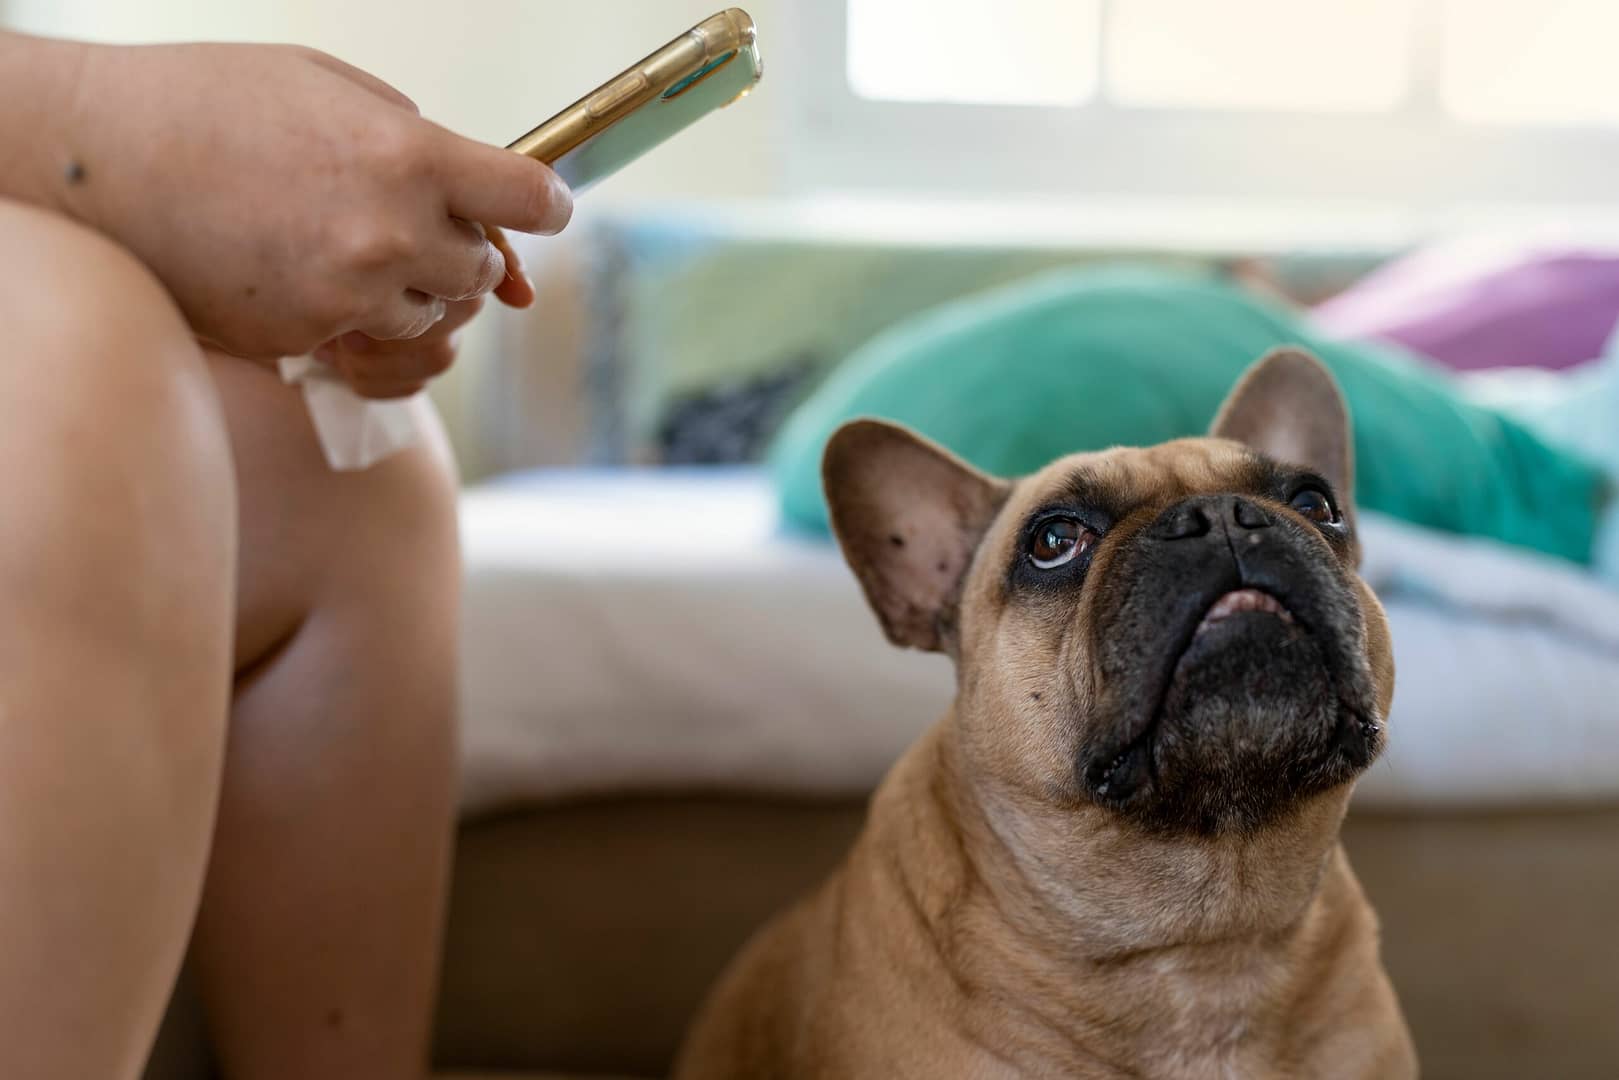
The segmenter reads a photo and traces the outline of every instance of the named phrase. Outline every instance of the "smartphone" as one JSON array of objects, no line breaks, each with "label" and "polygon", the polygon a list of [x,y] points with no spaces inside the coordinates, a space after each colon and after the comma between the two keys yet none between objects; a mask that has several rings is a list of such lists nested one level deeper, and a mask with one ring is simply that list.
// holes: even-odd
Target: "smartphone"
[{"label": "smartphone", "polygon": [[733,7],[707,19],[510,144],[509,148],[552,166],[577,194],[604,179],[710,112],[734,102],[749,93],[762,74],[754,23],[745,11]]}]

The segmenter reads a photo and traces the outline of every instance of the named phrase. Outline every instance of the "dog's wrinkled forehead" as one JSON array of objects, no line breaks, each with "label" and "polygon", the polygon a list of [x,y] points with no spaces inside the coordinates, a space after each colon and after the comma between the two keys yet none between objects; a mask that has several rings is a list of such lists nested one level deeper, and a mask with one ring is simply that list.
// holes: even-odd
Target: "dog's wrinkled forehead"
[{"label": "dog's wrinkled forehead", "polygon": [[1015,529],[1026,515],[1047,506],[1087,508],[1106,514],[1114,525],[1134,513],[1158,509],[1195,495],[1225,492],[1249,492],[1260,488],[1277,466],[1242,444],[1219,438],[1189,438],[1145,448],[1118,448],[1063,457],[1018,484],[1002,515],[1002,521]]}]

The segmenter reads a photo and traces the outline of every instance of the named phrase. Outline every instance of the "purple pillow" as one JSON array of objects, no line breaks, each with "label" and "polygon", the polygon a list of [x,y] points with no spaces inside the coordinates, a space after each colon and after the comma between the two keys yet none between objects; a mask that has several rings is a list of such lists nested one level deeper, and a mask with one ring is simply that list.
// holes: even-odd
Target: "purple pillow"
[{"label": "purple pillow", "polygon": [[1312,310],[1312,320],[1324,334],[1344,339],[1373,339],[1397,343],[1459,371],[1519,365],[1561,370],[1601,355],[1619,317],[1619,250],[1471,241],[1430,247],[1393,261]]}]

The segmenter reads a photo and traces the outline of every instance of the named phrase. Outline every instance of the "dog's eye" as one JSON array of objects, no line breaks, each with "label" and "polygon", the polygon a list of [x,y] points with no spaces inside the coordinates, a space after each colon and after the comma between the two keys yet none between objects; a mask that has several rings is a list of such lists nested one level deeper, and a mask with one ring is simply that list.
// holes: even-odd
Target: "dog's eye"
[{"label": "dog's eye", "polygon": [[1338,514],[1327,495],[1318,489],[1308,486],[1295,494],[1291,500],[1292,508],[1306,518],[1320,524],[1335,524],[1338,520]]},{"label": "dog's eye", "polygon": [[1073,517],[1054,517],[1041,522],[1036,529],[1030,542],[1028,553],[1030,561],[1040,569],[1052,569],[1070,562],[1089,548],[1097,535]]}]

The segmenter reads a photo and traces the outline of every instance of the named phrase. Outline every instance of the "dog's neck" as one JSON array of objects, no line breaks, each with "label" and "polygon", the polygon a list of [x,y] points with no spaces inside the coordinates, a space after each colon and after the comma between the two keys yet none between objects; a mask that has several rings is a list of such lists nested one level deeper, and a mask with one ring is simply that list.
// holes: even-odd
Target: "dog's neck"
[{"label": "dog's neck", "polygon": [[1100,1033],[1131,1031],[1148,1015],[1184,1031],[1183,1047],[1202,1041],[1217,1058],[1234,1035],[1271,1023],[1278,999],[1296,992],[1297,973],[1319,964],[1322,953],[1359,934],[1342,932],[1347,890],[1357,889],[1336,844],[1342,800],[1305,809],[1304,818],[1274,832],[1239,838],[1169,838],[1151,835],[1096,806],[1061,805],[967,775],[951,717],[920,741],[894,771],[874,807],[872,827],[893,831],[883,847],[896,853],[897,885],[908,892],[929,939],[948,942],[958,985],[1005,985],[982,998],[1041,1003],[1030,1027],[1060,1042],[1082,1027],[1093,1046]]},{"label": "dog's neck", "polygon": [[1296,925],[1318,891],[1336,847],[1348,793],[1330,793],[1303,804],[1273,826],[1254,832],[1213,835],[1169,834],[1149,830],[1083,798],[1021,787],[972,769],[966,761],[954,711],[932,737],[940,782],[936,797],[950,799],[949,816],[961,824],[963,851],[999,904],[1033,932],[1043,932],[1089,961],[1111,962],[1133,953],[1277,935]]}]

